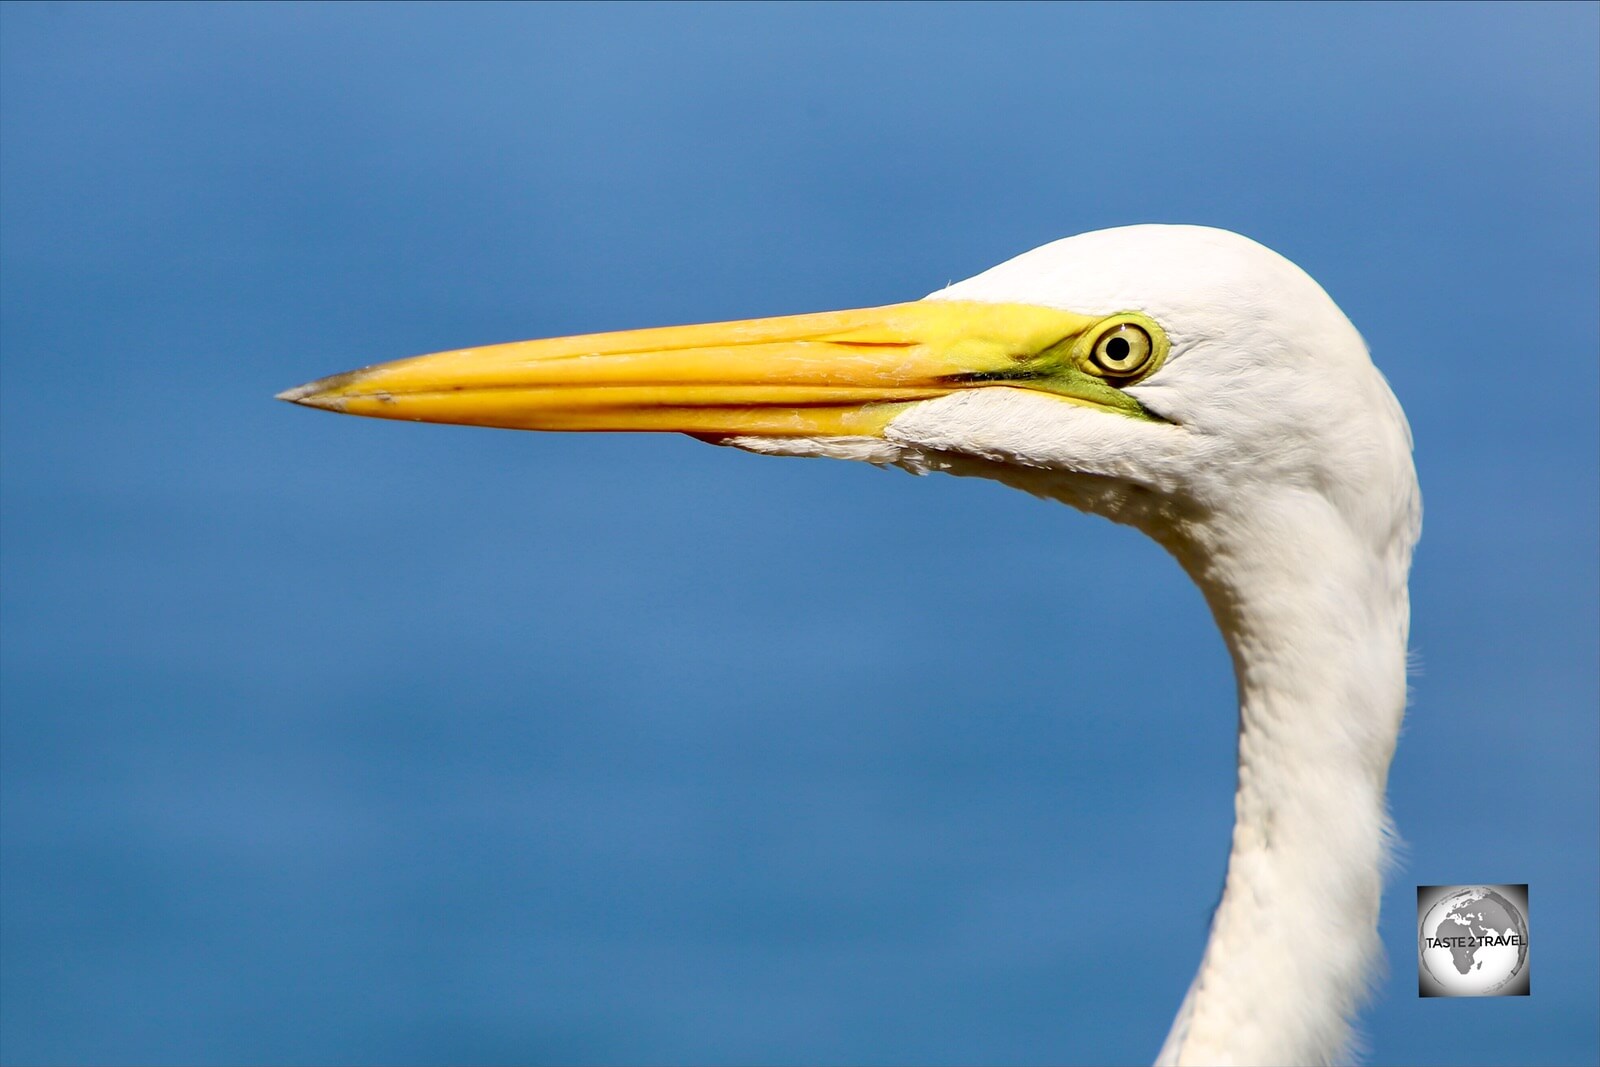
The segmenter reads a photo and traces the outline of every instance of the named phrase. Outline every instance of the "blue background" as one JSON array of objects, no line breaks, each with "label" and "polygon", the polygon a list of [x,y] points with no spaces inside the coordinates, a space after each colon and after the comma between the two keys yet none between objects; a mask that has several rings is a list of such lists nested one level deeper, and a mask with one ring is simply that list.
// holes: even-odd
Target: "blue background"
[{"label": "blue background", "polygon": [[[985,483],[749,456],[675,437],[530,435],[337,419],[270,402],[277,389],[371,361],[461,345],[575,332],[908,300],[1057,236],[1135,221],[1206,222],[1251,234],[1308,268],[1358,323],[1411,415],[1428,511],[1414,582],[1415,699],[1393,775],[1392,806],[1404,837],[1382,920],[1392,966],[1364,1023],[1377,1062],[1576,1063],[1599,1057],[1597,533],[1597,10],[1596,6],[500,7],[6,5],[3,11],[3,730],[0,1054],[7,1062],[1125,1062],[1153,1056],[1196,964],[1223,871],[1231,813],[1234,713],[1229,663],[1200,598],[1170,559],[1132,532]],[[1530,882],[1534,995],[1521,1000],[1418,1000],[1412,969],[1415,884]]]}]

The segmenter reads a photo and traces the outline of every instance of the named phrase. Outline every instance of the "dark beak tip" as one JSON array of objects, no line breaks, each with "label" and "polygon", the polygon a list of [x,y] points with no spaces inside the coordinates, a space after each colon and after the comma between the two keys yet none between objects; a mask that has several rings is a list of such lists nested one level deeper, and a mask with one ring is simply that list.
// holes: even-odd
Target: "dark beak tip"
[{"label": "dark beak tip", "polygon": [[286,390],[275,395],[274,399],[312,408],[327,410],[338,407],[338,401],[328,396],[324,391],[322,382],[313,382]]},{"label": "dark beak tip", "polygon": [[361,375],[362,371],[351,371],[322,378],[281,392],[275,395],[274,399],[305,406],[327,410],[342,410],[342,398],[328,395],[349,384],[354,379]]}]

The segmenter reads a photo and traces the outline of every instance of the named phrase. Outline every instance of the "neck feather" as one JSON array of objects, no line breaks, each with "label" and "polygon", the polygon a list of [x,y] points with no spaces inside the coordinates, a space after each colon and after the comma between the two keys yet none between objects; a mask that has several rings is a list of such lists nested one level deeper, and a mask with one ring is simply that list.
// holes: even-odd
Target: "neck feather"
[{"label": "neck feather", "polygon": [[1248,517],[1211,516],[1163,539],[1201,587],[1224,635],[1235,666],[1240,704],[1236,818],[1223,897],[1215,913],[1204,958],[1158,1062],[1179,1064],[1328,1063],[1350,1052],[1351,1022],[1380,953],[1376,930],[1388,833],[1384,789],[1404,707],[1410,546],[1365,543],[1315,494],[1286,494],[1271,507],[1255,502]]}]

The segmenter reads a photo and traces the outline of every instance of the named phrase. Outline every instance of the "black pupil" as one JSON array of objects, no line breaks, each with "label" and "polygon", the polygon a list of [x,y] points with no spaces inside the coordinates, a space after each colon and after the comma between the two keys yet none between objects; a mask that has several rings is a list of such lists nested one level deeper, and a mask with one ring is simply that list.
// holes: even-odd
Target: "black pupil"
[{"label": "black pupil", "polygon": [[1114,362],[1121,362],[1127,358],[1131,349],[1129,342],[1124,337],[1113,337],[1107,341],[1105,351],[1107,356]]}]

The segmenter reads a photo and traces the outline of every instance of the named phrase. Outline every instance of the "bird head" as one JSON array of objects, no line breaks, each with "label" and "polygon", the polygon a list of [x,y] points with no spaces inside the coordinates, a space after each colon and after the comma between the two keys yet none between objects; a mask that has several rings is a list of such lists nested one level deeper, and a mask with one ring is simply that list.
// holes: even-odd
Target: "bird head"
[{"label": "bird head", "polygon": [[1313,494],[1376,545],[1414,539],[1416,492],[1405,419],[1354,327],[1316,282],[1288,260],[1241,235],[1204,227],[1146,225],[1091,232],[1043,246],[918,301],[868,309],[511,343],[420,356],[336,375],[279,394],[288,401],[343,413],[397,419],[545,430],[674,431],[761,453],[831,457],[993,478],[1137,526],[1178,550],[1190,533],[1259,509],[1267,495]]}]

